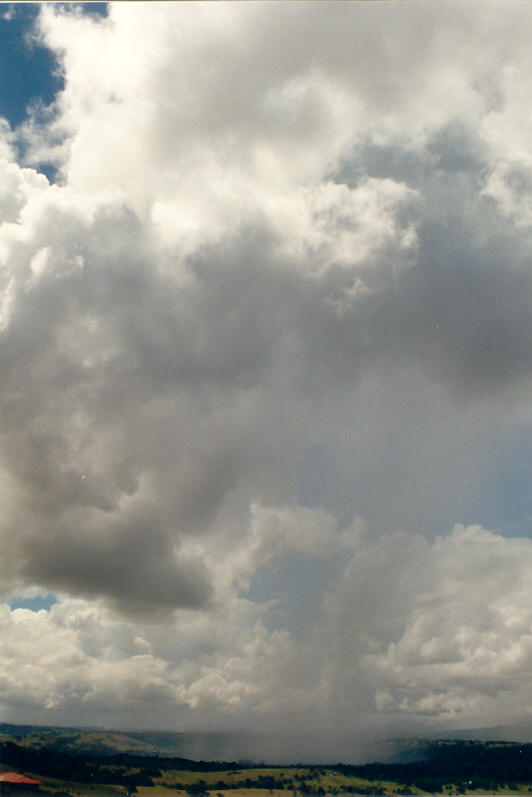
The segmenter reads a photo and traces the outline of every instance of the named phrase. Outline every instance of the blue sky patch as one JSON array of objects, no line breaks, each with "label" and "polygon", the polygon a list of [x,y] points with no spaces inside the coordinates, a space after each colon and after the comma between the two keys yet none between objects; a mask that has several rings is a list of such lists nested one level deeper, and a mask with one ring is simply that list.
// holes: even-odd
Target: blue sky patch
[{"label": "blue sky patch", "polygon": [[52,52],[38,43],[32,34],[40,8],[40,4],[28,3],[4,5],[0,14],[0,114],[14,127],[22,123],[28,116],[28,110],[33,104],[48,105],[53,101],[55,95],[63,86],[63,80],[56,61]]},{"label": "blue sky patch", "polygon": [[43,609],[47,611],[57,602],[56,596],[52,593],[46,593],[48,594],[38,596],[33,598],[22,597],[14,598],[10,603],[11,610],[22,608],[37,612]]},{"label": "blue sky patch", "polygon": [[[36,22],[41,7],[41,3],[12,3],[0,7],[0,115],[4,117],[13,128],[24,122],[32,106],[47,106],[52,103],[57,92],[62,90],[64,83],[59,65],[53,53],[37,41],[34,32]],[[68,4],[69,9],[81,9],[84,14],[95,16],[107,16],[107,3],[88,3],[77,5]]]}]

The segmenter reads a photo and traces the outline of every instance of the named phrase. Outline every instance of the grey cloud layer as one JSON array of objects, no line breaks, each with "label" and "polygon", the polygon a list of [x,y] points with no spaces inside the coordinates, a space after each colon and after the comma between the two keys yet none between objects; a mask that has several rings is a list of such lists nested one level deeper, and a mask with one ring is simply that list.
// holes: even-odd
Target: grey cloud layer
[{"label": "grey cloud layer", "polygon": [[[517,613],[526,602],[528,539],[515,543],[481,531],[437,537],[460,521],[482,520],[499,453],[518,429],[530,428],[531,309],[528,121],[520,109],[528,94],[530,12],[523,6],[380,4],[265,4],[114,4],[106,21],[42,6],[40,35],[61,57],[66,83],[47,125],[30,122],[22,132],[29,159],[54,158],[62,180],[56,186],[14,161],[7,130],[0,202],[0,372],[3,595],[32,584],[62,593],[49,616],[6,613],[4,626],[15,636],[2,699],[12,707],[29,691],[18,679],[20,623],[65,647],[65,666],[57,662],[57,679],[27,699],[70,720],[83,708],[121,718],[155,700],[160,723],[178,706],[185,716],[311,715],[313,711],[348,712],[446,717],[471,710],[484,719],[511,706],[504,696],[507,670],[495,648],[506,639],[493,614],[471,611],[459,641],[455,632],[456,604],[469,599],[470,579],[498,606],[515,563],[524,557],[522,589],[509,593]],[[304,561],[322,563],[324,579],[314,588],[302,578],[299,599],[316,608],[304,618],[310,641],[298,648],[298,599],[290,577]],[[500,576],[489,589],[474,562],[494,539]],[[506,628],[517,656],[526,661],[525,625]],[[121,641],[114,653],[86,641],[111,628]],[[275,594],[271,574],[286,561],[286,595]],[[471,555],[473,577],[458,568],[450,549]],[[478,665],[481,646],[492,651],[493,678]],[[120,706],[110,699],[110,683],[125,680]],[[480,677],[489,685],[491,703],[482,704]],[[521,669],[517,693],[528,694],[529,684]],[[455,652],[455,669],[442,658],[444,647]],[[412,660],[412,639],[417,641],[423,662]],[[144,627],[135,637],[128,616]],[[79,617],[92,628],[84,638]],[[483,622],[496,635],[485,640]]]},{"label": "grey cloud layer", "polygon": [[[322,734],[328,729],[337,733],[359,727],[377,734],[399,716],[427,719],[433,728],[473,723],[491,724],[503,718],[526,721],[531,692],[530,587],[532,552],[530,539],[509,540],[476,527],[461,527],[429,544],[422,536],[400,533],[374,540],[360,524],[346,531],[335,541],[333,520],[307,509],[307,517],[257,510],[246,551],[241,551],[240,571],[246,552],[251,570],[262,553],[265,562],[294,548],[303,548],[322,558],[324,542],[341,551],[345,565],[342,577],[325,590],[322,604],[305,636],[296,641],[287,631],[266,630],[258,606],[234,598],[212,615],[195,613],[183,618],[174,634],[166,626],[124,622],[93,604],[64,597],[47,613],[4,609],[0,619],[4,643],[1,653],[3,677],[0,683],[1,701],[10,716],[66,721],[82,712],[87,722],[127,724],[155,716],[161,724],[225,726],[238,720],[257,725],[266,718],[283,727],[307,727],[318,719]],[[301,527],[312,528],[311,540],[302,541]],[[319,754],[319,744],[310,754]]]}]

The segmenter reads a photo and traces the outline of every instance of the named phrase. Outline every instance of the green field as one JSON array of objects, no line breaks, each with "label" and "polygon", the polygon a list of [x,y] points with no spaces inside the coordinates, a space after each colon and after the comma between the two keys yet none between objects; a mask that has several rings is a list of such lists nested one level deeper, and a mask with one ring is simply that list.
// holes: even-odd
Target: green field
[{"label": "green field", "polygon": [[[489,792],[484,789],[463,789],[454,784],[448,784],[438,792],[424,790],[413,785],[406,787],[404,783],[385,780],[371,780],[342,774],[328,768],[298,767],[269,767],[199,773],[185,770],[161,770],[160,776],[153,779],[153,786],[137,786],[135,793],[140,797],[190,797],[194,795],[201,797],[290,797],[301,795],[361,795],[378,794],[393,795],[416,794],[468,795],[493,794],[532,794],[532,784],[520,784],[518,788],[502,787]],[[129,792],[122,785],[100,784],[93,786],[73,781],[44,777],[27,772],[41,779],[43,791],[59,794],[69,794],[73,797],[122,797]],[[287,788],[260,788],[256,786],[245,787],[241,784],[247,780],[256,782],[262,778],[272,778],[277,784],[283,780]]]}]

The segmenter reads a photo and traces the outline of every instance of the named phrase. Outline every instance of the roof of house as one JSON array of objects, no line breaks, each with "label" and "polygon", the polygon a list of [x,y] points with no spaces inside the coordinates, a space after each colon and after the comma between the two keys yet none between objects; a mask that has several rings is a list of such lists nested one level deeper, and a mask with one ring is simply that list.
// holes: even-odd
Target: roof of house
[{"label": "roof of house", "polygon": [[26,784],[39,785],[40,781],[28,777],[22,774],[14,772],[5,772],[0,774],[0,782],[12,783],[13,784]]}]

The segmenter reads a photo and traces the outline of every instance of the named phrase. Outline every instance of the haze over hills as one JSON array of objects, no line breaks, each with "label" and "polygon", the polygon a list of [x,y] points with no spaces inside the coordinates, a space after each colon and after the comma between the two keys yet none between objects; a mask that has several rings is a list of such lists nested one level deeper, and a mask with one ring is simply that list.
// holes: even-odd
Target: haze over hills
[{"label": "haze over hills", "polygon": [[451,732],[441,732],[431,735],[430,738],[439,739],[448,738],[446,739],[490,741],[513,741],[527,743],[532,742],[532,725],[528,724],[521,724],[517,725],[501,725],[489,727],[460,730],[456,730]]},{"label": "haze over hills", "polygon": [[409,736],[382,739],[362,738],[360,734],[321,733],[317,730],[298,734],[260,731],[238,730],[214,731],[118,730],[84,727],[61,727],[0,723],[0,742],[10,741],[35,748],[46,748],[69,753],[104,756],[122,753],[150,756],[170,756],[195,760],[248,762],[255,764],[266,762],[273,764],[304,763],[330,763],[341,761],[347,764],[361,764],[377,760],[392,763],[417,760],[423,753],[427,740],[450,739],[462,740],[532,742],[532,727],[523,725],[470,729],[421,737]]},{"label": "haze over hills", "polygon": [[240,730],[175,732],[163,730],[110,730],[98,728],[37,726],[0,723],[0,740],[37,747],[45,746],[57,750],[87,754],[110,755],[123,752],[147,755],[175,756],[197,760],[229,760],[258,762],[287,763],[302,760],[306,761],[323,762],[341,759],[350,763],[361,763],[378,758],[388,759],[396,754],[397,742],[367,739],[363,739],[359,733],[345,734],[310,731],[305,733],[275,732]]}]

